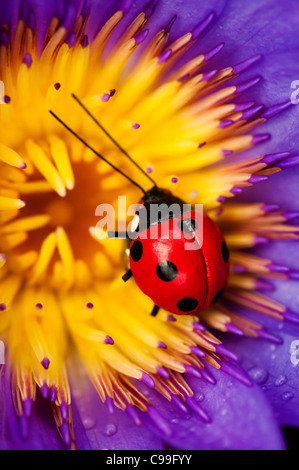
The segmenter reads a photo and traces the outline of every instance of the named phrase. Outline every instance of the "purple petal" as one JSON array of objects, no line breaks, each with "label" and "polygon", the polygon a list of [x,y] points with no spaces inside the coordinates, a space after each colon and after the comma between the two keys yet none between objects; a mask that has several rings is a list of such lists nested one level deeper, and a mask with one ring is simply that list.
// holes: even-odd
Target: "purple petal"
[{"label": "purple petal", "polygon": [[[42,397],[39,395],[33,405],[31,416],[28,418],[20,420],[16,415],[12,401],[10,377],[9,369],[6,365],[2,372],[1,384],[2,386],[2,395],[0,403],[1,418],[0,427],[1,436],[0,445],[0,450],[62,450],[67,448],[61,439],[55,426],[50,408]],[[27,436],[25,439],[21,434],[22,429],[27,431]]]},{"label": "purple petal", "polygon": [[[276,418],[281,425],[299,426],[299,392],[298,388],[299,370],[299,324],[281,322],[243,309],[239,311],[245,316],[264,325],[267,331],[282,339],[282,344],[274,344],[266,340],[246,338],[239,339],[228,335],[221,335],[224,344],[239,356],[241,365],[262,389],[266,397],[273,407]],[[296,282],[276,281],[277,290],[271,296],[278,300],[288,299],[287,307],[299,317],[298,289]]]},{"label": "purple petal", "polygon": [[112,415],[102,402],[94,388],[88,381],[86,377],[81,378],[73,382],[74,391],[72,408],[74,420],[74,430],[76,438],[76,445],[79,449],[124,450],[129,450],[164,449],[162,441],[158,436],[154,434],[144,426],[137,426],[130,417],[135,418],[134,409],[128,411],[128,415],[116,407]]},{"label": "purple petal", "polygon": [[185,413],[175,406],[174,402],[169,403],[151,390],[147,397],[157,406],[164,418],[168,420],[172,435],[162,437],[172,448],[181,449],[223,450],[228,449],[236,450],[243,449],[284,449],[284,442],[272,410],[263,393],[257,385],[250,387],[244,385],[223,372],[210,368],[211,372],[217,381],[216,385],[212,385],[201,379],[189,378],[188,383],[194,391],[194,399],[192,405],[188,404],[189,412]]}]

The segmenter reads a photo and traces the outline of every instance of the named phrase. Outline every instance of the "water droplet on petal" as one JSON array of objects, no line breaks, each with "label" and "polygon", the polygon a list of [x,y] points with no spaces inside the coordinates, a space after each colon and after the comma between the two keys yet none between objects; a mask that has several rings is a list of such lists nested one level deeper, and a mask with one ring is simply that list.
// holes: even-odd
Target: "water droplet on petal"
[{"label": "water droplet on petal", "polygon": [[172,418],[174,419],[171,419],[171,423],[174,424],[178,424],[179,422],[180,421],[176,418]]},{"label": "water droplet on petal", "polygon": [[287,401],[291,400],[294,396],[295,395],[291,392],[284,392],[281,396],[281,397],[283,401]]},{"label": "water droplet on petal", "polygon": [[256,383],[260,385],[264,384],[267,381],[268,377],[268,371],[260,367],[252,367],[248,372],[250,376]]},{"label": "water droplet on petal", "polygon": [[199,392],[199,393],[194,396],[194,397],[197,402],[201,402],[203,401],[205,397],[203,393]]},{"label": "water droplet on petal", "polygon": [[275,381],[275,383],[274,381],[275,386],[279,386],[284,385],[287,381],[287,377],[283,375],[280,375]]},{"label": "water droplet on petal", "polygon": [[104,434],[108,436],[112,436],[116,434],[117,430],[117,426],[115,424],[111,423],[110,423],[105,426]]},{"label": "water droplet on petal", "polygon": [[83,420],[82,422],[85,429],[88,430],[92,429],[95,425],[95,421],[92,418],[88,417],[84,419]]}]

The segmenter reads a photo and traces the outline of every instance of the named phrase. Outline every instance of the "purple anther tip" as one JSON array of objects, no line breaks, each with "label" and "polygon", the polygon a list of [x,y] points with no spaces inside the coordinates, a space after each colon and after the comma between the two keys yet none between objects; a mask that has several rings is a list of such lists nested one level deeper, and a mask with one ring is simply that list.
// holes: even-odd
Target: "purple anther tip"
[{"label": "purple anther tip", "polygon": [[235,94],[237,94],[241,93],[245,91],[251,87],[255,85],[260,81],[262,77],[261,76],[257,76],[245,82],[241,83],[237,85],[236,86]]},{"label": "purple anther tip", "polygon": [[222,50],[225,45],[224,41],[206,53],[204,55],[204,61],[206,62],[210,60]]},{"label": "purple anther tip", "polygon": [[26,53],[23,59],[23,64],[24,64],[29,68],[31,67],[33,60],[32,62],[32,57],[30,53]]},{"label": "purple anther tip", "polygon": [[175,184],[176,183],[178,182],[178,177],[175,177],[175,176],[171,178],[171,182]]},{"label": "purple anther tip", "polygon": [[156,6],[158,2],[158,0],[152,0],[146,5],[144,10],[145,18],[147,19],[154,13]]},{"label": "purple anther tip", "polygon": [[273,164],[289,156],[290,156],[290,152],[282,152],[278,153],[266,154],[265,157],[264,155],[261,161],[266,164],[269,165]]},{"label": "purple anther tip", "polygon": [[241,112],[246,110],[252,107],[255,103],[255,101],[247,101],[249,102],[239,103],[235,104],[234,112]]},{"label": "purple anther tip", "polygon": [[249,68],[249,67],[262,58],[262,54],[257,54],[233,66],[233,72],[234,74],[238,74]]},{"label": "purple anther tip", "polygon": [[177,18],[177,15],[175,14],[167,25],[164,29],[164,31],[166,34],[169,33],[169,32]]},{"label": "purple anther tip", "polygon": [[68,407],[67,403],[63,401],[60,405],[59,408],[60,408],[61,416],[64,422],[65,421],[68,419]]},{"label": "purple anther tip", "polygon": [[57,390],[55,386],[53,384],[50,388],[49,393],[49,399],[51,403],[55,402],[57,395]]},{"label": "purple anther tip", "polygon": [[40,388],[40,390],[41,394],[44,399],[48,398],[49,392],[50,391],[49,387],[45,382]]},{"label": "purple anther tip", "polygon": [[229,126],[235,122],[231,120],[220,120],[218,126],[218,128],[225,128]]},{"label": "purple anther tip", "polygon": [[158,341],[157,347],[160,349],[167,349],[167,345],[163,342],[162,341]]},{"label": "purple anther tip", "polygon": [[222,344],[220,343],[221,344],[216,344],[214,345],[217,353],[229,359],[236,361],[238,361],[238,356],[228,349]]},{"label": "purple anther tip", "polygon": [[264,107],[263,105],[259,105],[261,106],[256,106],[244,111],[241,116],[240,120],[245,120],[245,121],[249,120],[253,117],[257,115]]},{"label": "purple anther tip", "polygon": [[94,307],[93,303],[89,302],[86,304],[86,306],[88,309],[92,309]]},{"label": "purple anther tip", "polygon": [[49,358],[45,357],[41,362],[41,364],[46,371],[49,368],[50,362]]},{"label": "purple anther tip", "polygon": [[242,193],[243,189],[240,187],[233,187],[230,191],[231,194],[236,195]]},{"label": "purple anther tip", "polygon": [[66,445],[70,445],[71,439],[69,425],[67,422],[63,422],[61,426],[60,427],[60,431],[62,435],[62,437]]},{"label": "purple anther tip", "polygon": [[263,330],[258,330],[256,331],[259,338],[264,339],[275,344],[280,345],[283,343],[283,340],[280,338],[262,329]]},{"label": "purple anther tip", "polygon": [[212,70],[212,71],[204,73],[203,74],[201,79],[202,83],[204,81],[208,81],[215,76],[218,72],[218,70]]},{"label": "purple anther tip", "polygon": [[7,95],[4,95],[3,100],[5,104],[10,104],[11,100],[11,97]]},{"label": "purple anther tip", "polygon": [[54,88],[57,90],[59,90],[61,88],[61,84],[57,82],[54,84]]},{"label": "purple anther tip", "polygon": [[108,102],[110,98],[110,94],[108,93],[103,93],[101,97],[102,102]]},{"label": "purple anther tip", "polygon": [[169,379],[170,378],[170,374],[168,372],[165,368],[161,366],[157,366],[156,370],[159,375],[165,379]]},{"label": "purple anther tip", "polygon": [[172,322],[176,322],[178,320],[172,315],[168,315],[167,318],[167,320]]},{"label": "purple anther tip", "polygon": [[135,43],[135,45],[139,45],[140,44],[145,40],[148,35],[149,31],[148,29],[143,29],[145,30],[142,30],[139,34],[134,37]]},{"label": "purple anther tip", "polygon": [[211,11],[202,21],[195,26],[191,32],[192,36],[192,40],[193,40],[197,39],[200,35],[209,25],[215,17],[215,12],[213,11]]},{"label": "purple anther tip", "polygon": [[275,290],[275,289],[274,285],[269,282],[266,281],[261,279],[256,279],[255,284],[256,288],[262,290],[266,290],[271,291]]},{"label": "purple anther tip", "polygon": [[41,310],[43,307],[44,306],[40,303],[36,303],[35,307],[39,310]]},{"label": "purple anther tip", "polygon": [[227,332],[234,334],[238,336],[244,336],[244,332],[238,327],[232,323],[229,322],[225,324],[225,325]]},{"label": "purple anther tip", "polygon": [[5,303],[1,303],[0,306],[0,311],[5,311],[6,309],[6,304]]},{"label": "purple anther tip", "polygon": [[249,179],[247,181],[248,183],[255,184],[268,180],[268,176],[266,175],[251,175]]},{"label": "purple anther tip", "polygon": [[152,173],[153,171],[153,165],[152,167],[151,165],[146,168],[147,173]]},{"label": "purple anther tip", "polygon": [[289,272],[289,268],[287,266],[270,263],[272,264],[268,264],[267,267],[268,268],[270,272],[281,273],[285,273]]},{"label": "purple anther tip", "polygon": [[283,213],[283,216],[286,220],[290,220],[295,219],[299,217],[299,211],[287,211]]},{"label": "purple anther tip", "polygon": [[250,380],[249,376],[246,375],[245,372],[236,366],[228,362],[222,362],[221,365],[221,370],[236,379],[240,382],[249,387],[253,385],[252,381]]},{"label": "purple anther tip", "polygon": [[206,329],[204,325],[203,325],[199,322],[194,322],[193,321],[192,326],[194,330],[202,331],[202,332],[206,331]]},{"label": "purple anther tip", "polygon": [[139,129],[140,128],[140,124],[138,123],[133,123],[132,126],[133,129]]},{"label": "purple anther tip", "polygon": [[67,39],[66,42],[71,49],[75,44],[77,39],[76,34],[77,33],[72,32]]},{"label": "purple anther tip", "polygon": [[184,365],[185,371],[185,373],[189,374],[197,378],[202,378],[202,374],[194,367],[189,365]]},{"label": "purple anther tip", "polygon": [[114,402],[112,398],[108,396],[107,396],[105,400],[105,404],[107,408],[109,413],[112,414],[114,414],[115,409],[114,404]]},{"label": "purple anther tip", "polygon": [[198,144],[198,148],[201,148],[205,146],[206,144],[206,142],[201,142],[203,143]]},{"label": "purple anther tip", "polygon": [[229,156],[233,154],[233,151],[232,150],[224,149],[222,150],[221,151],[222,155],[225,157]]},{"label": "purple anther tip", "polygon": [[136,424],[134,425],[140,426],[141,424],[141,420],[138,413],[138,410],[134,408],[135,407],[129,404],[127,405],[125,410],[128,415],[133,421]]},{"label": "purple anther tip", "polygon": [[204,409],[191,397],[186,397],[186,403],[193,411],[197,413],[200,418],[205,422],[207,423],[211,423],[212,421],[210,417]]},{"label": "purple anther tip", "polygon": [[172,50],[170,49],[168,49],[160,55],[158,59],[158,63],[160,64],[166,62],[168,58],[172,55]]},{"label": "purple anther tip", "polygon": [[191,353],[197,356],[197,357],[204,358],[206,355],[207,354],[203,351],[197,346],[189,346],[190,348]]},{"label": "purple anther tip", "polygon": [[293,323],[298,324],[299,324],[299,314],[297,313],[295,313],[289,310],[287,310],[282,314],[284,318],[284,319]]},{"label": "purple anther tip", "polygon": [[152,377],[148,374],[144,372],[142,372],[142,375],[140,379],[142,382],[150,388],[155,388],[155,383]]},{"label": "purple anther tip", "polygon": [[113,345],[114,344],[114,340],[109,336],[107,335],[104,341],[105,344],[108,344]]},{"label": "purple anther tip", "polygon": [[190,412],[189,411],[185,404],[182,401],[178,395],[174,394],[173,394],[171,398],[171,400],[180,410],[186,414]]},{"label": "purple anther tip", "polygon": [[267,133],[263,134],[257,134],[252,136],[251,142],[254,146],[255,145],[268,140],[271,138],[271,134]]},{"label": "purple anther tip", "polygon": [[268,238],[260,236],[255,236],[254,239],[254,244],[267,244],[269,242]]},{"label": "purple anther tip", "polygon": [[26,399],[22,401],[23,413],[26,418],[29,418],[31,414],[32,409],[33,401],[30,397],[27,397]]},{"label": "purple anther tip", "polygon": [[298,165],[299,163],[299,156],[293,156],[288,158],[287,158],[278,164],[279,168],[283,169],[287,169]]},{"label": "purple anther tip", "polygon": [[262,206],[262,210],[266,213],[272,212],[278,210],[279,208],[279,206],[275,204],[265,204]]},{"label": "purple anther tip", "polygon": [[86,48],[89,44],[89,42],[88,35],[85,34],[81,42],[81,44],[82,48]]},{"label": "purple anther tip", "polygon": [[279,113],[292,106],[293,104],[289,99],[287,102],[278,104],[270,107],[263,112],[262,115],[263,118],[269,119],[273,117]]}]

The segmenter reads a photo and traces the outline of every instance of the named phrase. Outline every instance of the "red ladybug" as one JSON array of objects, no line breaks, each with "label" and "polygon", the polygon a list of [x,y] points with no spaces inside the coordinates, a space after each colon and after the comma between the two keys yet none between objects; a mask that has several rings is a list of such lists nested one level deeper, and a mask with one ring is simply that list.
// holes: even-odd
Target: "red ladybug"
[{"label": "red ladybug", "polygon": [[[160,308],[175,314],[196,314],[208,307],[219,299],[227,282],[229,271],[229,252],[222,233],[216,225],[207,215],[192,211],[184,212],[185,203],[169,191],[158,187],[154,181],[115,140],[75,95],[72,95],[75,100],[119,149],[154,185],[150,190],[146,191],[135,181],[101,155],[51,111],[50,112],[61,124],[94,153],[141,190],[143,195],[139,208],[136,212],[135,219],[145,220],[141,231],[130,232],[130,237],[136,234],[129,244],[129,258],[130,268],[123,277],[124,282],[133,276],[140,289],[154,301],[154,307],[151,314],[155,316]],[[152,217],[152,205],[161,206],[171,209],[174,204],[180,209],[176,212],[166,211],[164,216],[158,211],[156,217]],[[151,236],[154,229],[156,236]]]},{"label": "red ladybug", "polygon": [[[140,289],[153,300],[155,306],[151,315],[157,315],[158,308],[162,308],[174,314],[196,314],[218,300],[227,282],[229,270],[229,252],[224,237],[216,225],[207,215],[193,211],[186,213],[174,215],[171,219],[161,220],[152,220],[143,231],[136,236],[129,244],[129,254],[130,270],[122,277],[126,282],[132,275]],[[159,204],[163,203],[170,207],[174,202],[183,207],[183,201],[177,198],[167,191],[155,186],[145,193],[141,202],[148,212],[152,204]],[[154,238],[151,235],[151,229],[159,224],[159,236]],[[188,244],[192,244],[192,249],[188,249]],[[163,231],[168,236],[163,238]]]}]

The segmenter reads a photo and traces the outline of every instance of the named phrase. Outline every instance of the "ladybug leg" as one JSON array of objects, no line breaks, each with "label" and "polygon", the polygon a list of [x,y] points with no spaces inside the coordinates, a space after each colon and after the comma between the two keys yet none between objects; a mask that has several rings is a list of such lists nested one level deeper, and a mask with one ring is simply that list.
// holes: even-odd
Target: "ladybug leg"
[{"label": "ladybug leg", "polygon": [[130,268],[122,277],[122,279],[125,281],[123,282],[127,282],[132,276],[132,272]]},{"label": "ladybug leg", "polygon": [[156,316],[158,314],[160,307],[156,305],[155,304],[151,313],[151,316]]}]

